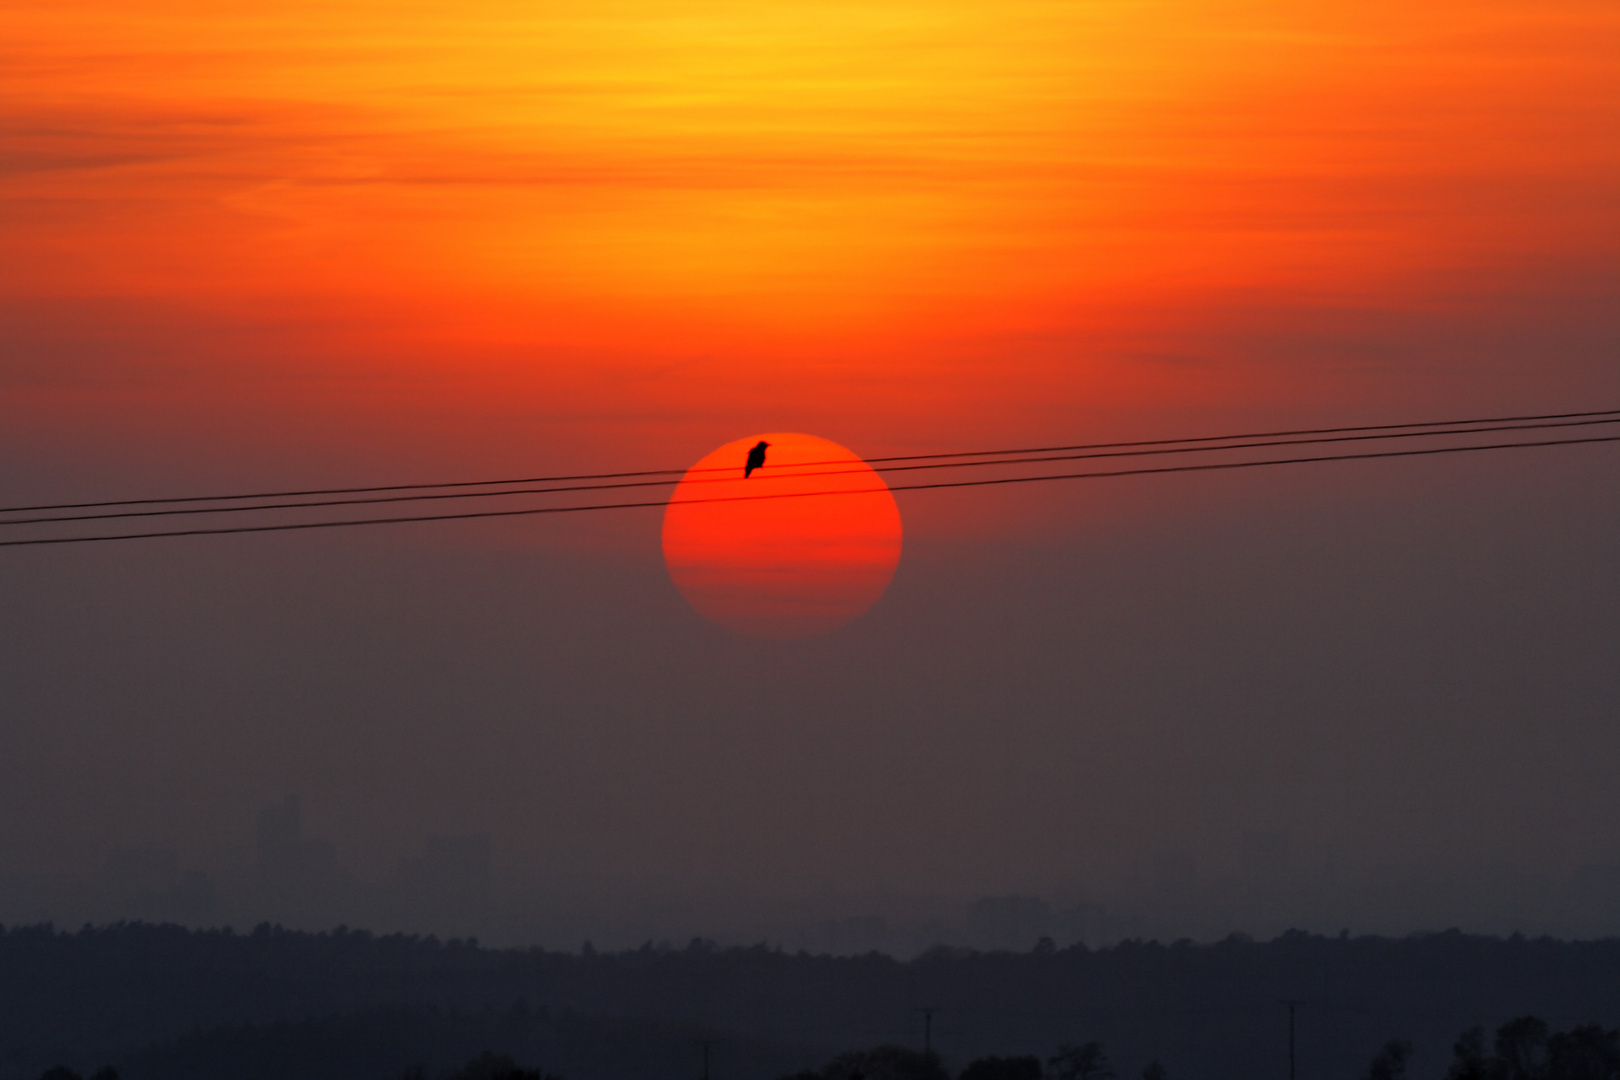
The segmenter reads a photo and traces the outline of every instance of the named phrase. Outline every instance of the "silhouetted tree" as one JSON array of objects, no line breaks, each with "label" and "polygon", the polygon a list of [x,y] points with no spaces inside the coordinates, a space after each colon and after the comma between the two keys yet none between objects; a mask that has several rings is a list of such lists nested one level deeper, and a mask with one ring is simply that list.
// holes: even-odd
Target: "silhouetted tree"
[{"label": "silhouetted tree", "polygon": [[1491,1071],[1492,1080],[1547,1080],[1548,1037],[1549,1029],[1545,1022],[1533,1016],[1525,1016],[1507,1022],[1498,1029],[1495,1038],[1495,1058]]},{"label": "silhouetted tree", "polygon": [[1405,1080],[1407,1064],[1413,1052],[1413,1044],[1404,1040],[1396,1039],[1387,1043],[1371,1061],[1367,1075],[1367,1080]]},{"label": "silhouetted tree", "polygon": [[82,1080],[81,1076],[64,1066],[56,1066],[43,1073],[39,1080]]},{"label": "silhouetted tree", "polygon": [[1547,1025],[1536,1017],[1528,1016],[1506,1022],[1497,1030],[1490,1055],[1486,1053],[1484,1030],[1477,1027],[1463,1033],[1454,1047],[1454,1059],[1446,1080],[1620,1080],[1620,1031],[1607,1030],[1593,1023],[1561,1033],[1551,1033]]},{"label": "silhouetted tree", "polygon": [[450,1080],[557,1080],[537,1070],[522,1070],[511,1057],[485,1052],[472,1060],[452,1076]]},{"label": "silhouetted tree", "polygon": [[1446,1075],[1446,1080],[1488,1080],[1490,1068],[1485,1051],[1485,1034],[1483,1028],[1477,1026],[1462,1033],[1453,1047],[1453,1062]]},{"label": "silhouetted tree", "polygon": [[1156,1059],[1143,1068],[1141,1075],[1141,1080],[1166,1080],[1166,1070]]},{"label": "silhouetted tree", "polygon": [[1570,1032],[1554,1034],[1548,1040],[1548,1080],[1620,1080],[1620,1030],[1606,1030],[1595,1023],[1574,1028]]},{"label": "silhouetted tree", "polygon": [[951,1080],[938,1055],[896,1046],[879,1046],[866,1051],[846,1053],[836,1058],[822,1070],[821,1077],[825,1080]]},{"label": "silhouetted tree", "polygon": [[991,1056],[977,1059],[969,1064],[959,1075],[958,1080],[1042,1080],[1042,1066],[1039,1058],[1032,1056],[1019,1056],[1007,1057]]},{"label": "silhouetted tree", "polygon": [[1116,1074],[1098,1042],[1089,1042],[1078,1046],[1067,1044],[1060,1046],[1058,1050],[1048,1061],[1052,1076],[1057,1080],[1114,1080]]}]

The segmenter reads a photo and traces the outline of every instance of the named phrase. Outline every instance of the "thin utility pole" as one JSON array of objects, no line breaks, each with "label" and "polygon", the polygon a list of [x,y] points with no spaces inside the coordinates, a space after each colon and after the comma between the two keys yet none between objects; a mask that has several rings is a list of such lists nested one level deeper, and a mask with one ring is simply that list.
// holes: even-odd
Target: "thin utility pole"
[{"label": "thin utility pole", "polygon": [[1288,1076],[1289,1080],[1296,1080],[1296,1006],[1302,1002],[1296,999],[1287,999],[1283,1002],[1288,1006],[1289,1023],[1288,1028],[1289,1063]]},{"label": "thin utility pole", "polygon": [[925,1055],[931,1054],[931,1033],[933,1016],[939,1009],[934,1005],[920,1008],[924,1018],[924,1051]]},{"label": "thin utility pole", "polygon": [[710,1051],[711,1043],[705,1040],[702,1044],[702,1053],[703,1065],[702,1080],[710,1080]]}]

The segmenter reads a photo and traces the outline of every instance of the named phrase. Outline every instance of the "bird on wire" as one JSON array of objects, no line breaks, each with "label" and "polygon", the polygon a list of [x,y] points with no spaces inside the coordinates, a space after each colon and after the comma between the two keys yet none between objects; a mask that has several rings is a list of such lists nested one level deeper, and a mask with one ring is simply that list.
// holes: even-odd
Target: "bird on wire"
[{"label": "bird on wire", "polygon": [[[678,500],[682,502],[711,503],[993,486],[1176,473],[1205,473],[1237,469],[1345,461],[1423,457],[1487,451],[1598,444],[1620,445],[1620,434],[1443,445],[1391,449],[1389,440],[1571,429],[1620,424],[1620,409],[1244,433],[1154,440],[1073,444],[869,458],[870,468],[887,472],[988,467],[1261,449],[1271,451],[1323,444],[1366,443],[1386,447],[1363,452],[1189,462],[1183,460],[1132,468],[995,476],[965,480],[929,480],[874,488],[780,491],[770,484],[762,493]],[[237,512],[280,512],[319,507],[647,488],[671,485],[682,472],[718,473],[735,466],[720,466],[447,482],[90,501],[0,507],[0,548],[156,538],[270,532],[597,511],[666,508],[670,499],[530,506],[514,509],[352,519],[285,520],[219,528],[188,528],[150,532],[5,538],[6,527],[112,519]],[[763,465],[768,443],[761,441],[749,452],[744,477]],[[38,517],[14,517],[23,513],[91,509],[99,512]],[[267,503],[259,500],[354,495],[367,497]],[[609,481],[527,489],[515,485],[573,481]],[[795,462],[797,466],[846,466],[850,460]],[[822,472],[795,472],[796,476],[836,476],[851,470],[835,468]],[[724,483],[717,477],[695,482]]]},{"label": "bird on wire", "polygon": [[749,450],[744,471],[745,480],[749,477],[754,470],[763,467],[766,451],[770,444],[762,440]]}]

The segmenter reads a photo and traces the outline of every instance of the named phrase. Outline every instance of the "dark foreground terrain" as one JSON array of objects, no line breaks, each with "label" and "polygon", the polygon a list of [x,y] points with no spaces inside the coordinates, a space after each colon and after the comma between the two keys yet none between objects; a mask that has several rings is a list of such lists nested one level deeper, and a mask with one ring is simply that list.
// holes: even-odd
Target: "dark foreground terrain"
[{"label": "dark foreground terrain", "polygon": [[886,1044],[921,1047],[925,1008],[932,1014],[932,1043],[952,1075],[984,1055],[1052,1057],[1061,1048],[1100,1042],[1121,1078],[1133,1078],[1156,1059],[1170,1080],[1281,1080],[1288,1075],[1289,1001],[1294,1001],[1299,1080],[1360,1080],[1378,1051],[1397,1038],[1411,1042],[1410,1078],[1441,1080],[1463,1031],[1535,1014],[1555,1031],[1620,1022],[1620,943],[1485,938],[1449,933],[1401,939],[1322,937],[1293,933],[1263,944],[1237,938],[1213,945],[1129,943],[1102,950],[1037,948],[1025,954],[936,951],[905,963],[880,955],[842,958],[694,944],[600,955],[482,949],[472,943],[344,931],[313,935],[265,927],[243,934],[140,924],[69,932],[38,926],[0,931],[0,1080],[33,1080],[57,1064],[87,1075],[110,1064],[126,1080],[397,1080],[413,1067],[440,1076],[488,1050],[567,1080],[698,1080],[707,1042],[713,1080],[770,1080],[826,1065],[843,1052]]}]

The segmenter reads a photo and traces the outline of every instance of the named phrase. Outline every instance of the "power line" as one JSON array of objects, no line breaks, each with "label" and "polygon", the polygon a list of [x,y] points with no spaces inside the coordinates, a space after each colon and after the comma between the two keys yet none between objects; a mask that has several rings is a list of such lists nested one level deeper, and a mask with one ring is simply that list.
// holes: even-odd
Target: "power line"
[{"label": "power line", "polygon": [[[1566,428],[1620,423],[1619,415],[1600,419],[1511,424],[1428,431],[1403,431],[1384,434],[1329,435],[1321,437],[1226,443],[1220,445],[1178,445],[1160,449],[1105,450],[1085,453],[950,462],[934,461],[906,465],[880,464],[870,467],[879,473],[1046,463],[1077,460],[1199,453],[1304,445]],[[494,491],[463,491],[285,503],[136,510],[0,520],[0,526],[92,521],[131,518],[323,508],[407,502],[552,494],[667,486],[684,482],[679,478],[542,488],[518,488]],[[859,464],[858,468],[814,472],[796,471],[760,472],[761,481],[781,479],[862,474],[869,464],[852,460],[843,462],[805,463],[786,467],[797,470],[820,464]],[[695,484],[734,482],[734,476],[685,478],[684,483]],[[878,458],[878,463],[916,458]],[[1122,445],[1144,446],[1155,444],[1139,443]],[[736,471],[728,466],[724,471],[730,474]]]},{"label": "power line", "polygon": [[1241,439],[1264,439],[1311,435],[1324,435],[1359,432],[1388,431],[1419,427],[1436,428],[1478,424],[1501,424],[1547,420],[1562,420],[1620,414],[1620,409],[1611,409],[1569,413],[1479,418],[1459,420],[1352,426],[1236,434],[1224,436],[1206,436],[1169,439],[1012,449],[996,451],[980,451],[885,458],[879,457],[866,459],[869,463],[902,460],[1006,454],[1041,453],[1076,450],[1105,449],[1172,444],[1213,442]]},{"label": "power line", "polygon": [[[1620,417],[1620,408],[1577,412],[1349,426],[1132,441],[889,456],[864,459],[867,464],[943,459],[1129,448],[1384,431],[1418,428],[1448,428],[1472,425],[1521,423],[1603,417]],[[0,514],[127,506],[281,498],[479,487],[537,483],[569,483],[586,480],[626,480],[639,477],[684,475],[692,471],[730,471],[725,469],[690,470],[685,467],[621,472],[353,487],[95,501],[74,503],[0,507]],[[840,464],[836,460],[804,463],[808,465]]]},{"label": "power line", "polygon": [[1620,442],[1620,435],[1382,451],[1363,453],[1166,466],[1081,473],[1046,474],[957,481],[940,481],[857,489],[770,493],[753,495],[541,507],[445,514],[195,529],[93,536],[57,537],[0,541],[0,547],[47,545],[190,536],[270,532],[597,511],[652,508],[669,506],[879,493],[883,492],[978,487],[1060,480],[1102,479],[1128,476],[1232,470],[1269,466],[1412,457],[1496,450],[1521,449]]}]

